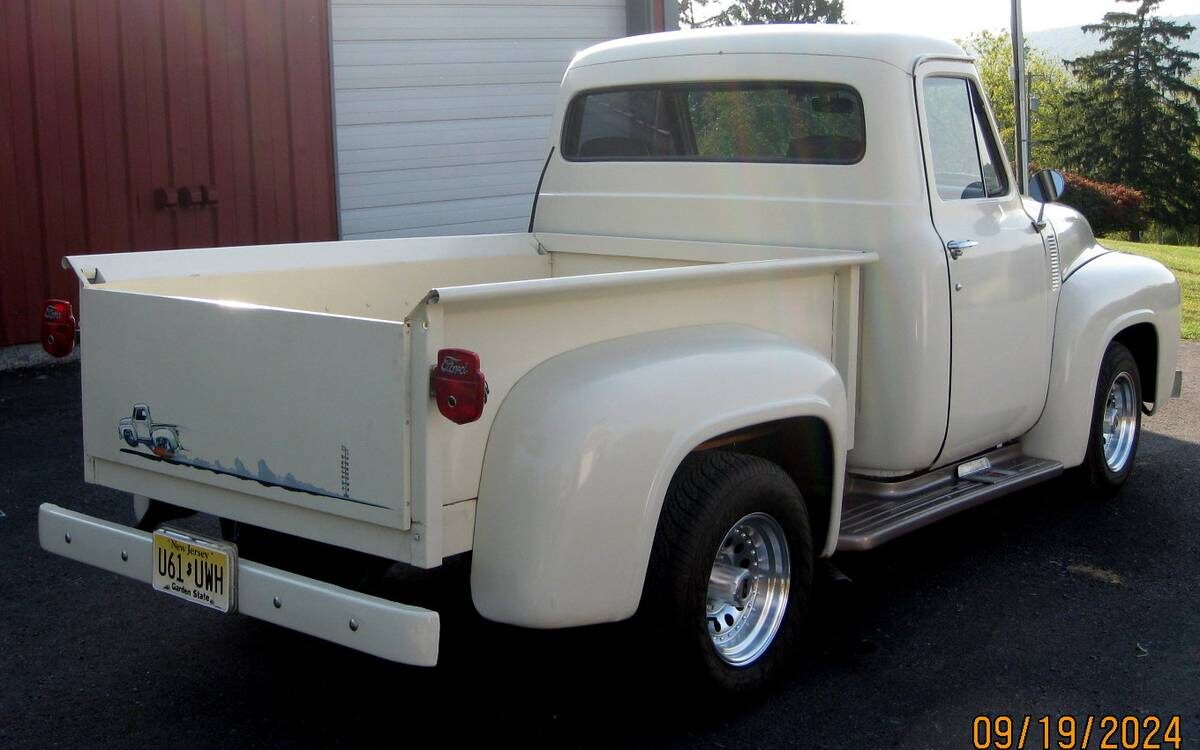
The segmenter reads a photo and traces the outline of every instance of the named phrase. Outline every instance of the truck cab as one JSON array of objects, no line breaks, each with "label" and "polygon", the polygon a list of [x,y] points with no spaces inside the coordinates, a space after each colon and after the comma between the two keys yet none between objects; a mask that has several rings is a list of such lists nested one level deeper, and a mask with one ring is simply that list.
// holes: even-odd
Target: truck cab
[{"label": "truck cab", "polygon": [[[658,645],[702,680],[734,692],[765,685],[789,658],[802,631],[817,559],[875,547],[933,521],[1069,471],[1088,492],[1116,493],[1132,472],[1142,417],[1173,394],[1180,288],[1161,264],[1104,249],[1081,214],[1052,202],[1062,187],[1053,174],[1040,175],[1041,201],[1019,193],[971,58],[949,41],[850,28],[773,26],[654,34],[601,44],[577,55],[565,74],[527,233],[74,257],[67,260],[81,281],[85,479],[179,508],[219,516],[227,529],[263,530],[420,569],[470,552],[472,603],[488,619],[538,629],[616,622],[644,611]],[[194,555],[220,568],[232,591],[192,591],[192,599],[278,623],[395,661],[432,666],[437,661],[439,614],[311,579],[276,564],[256,533],[204,540],[173,528],[131,530],[46,504],[39,525],[44,548],[180,593],[149,562]],[[131,402],[171,419],[170,456],[124,445],[159,427],[135,412],[110,428]]]}]

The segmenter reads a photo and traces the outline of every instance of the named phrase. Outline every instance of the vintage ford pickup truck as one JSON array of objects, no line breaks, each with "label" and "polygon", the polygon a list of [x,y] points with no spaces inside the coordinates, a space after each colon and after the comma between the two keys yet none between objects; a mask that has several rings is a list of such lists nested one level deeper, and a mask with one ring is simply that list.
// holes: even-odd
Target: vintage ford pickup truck
[{"label": "vintage ford pickup truck", "polygon": [[[439,613],[377,596],[332,574],[347,558],[428,569],[469,552],[472,602],[485,619],[534,628],[561,628],[643,616],[662,649],[723,689],[761,686],[795,652],[818,558],[874,547],[939,518],[1071,470],[1081,488],[1112,494],[1131,474],[1143,415],[1178,391],[1179,287],[1167,269],[1149,260],[1104,249],[1081,214],[1052,202],[1064,187],[1056,172],[1037,175],[1032,198],[1020,195],[972,61],[947,41],[844,28],[767,27],[651,35],[601,44],[577,55],[564,76],[547,157],[526,234],[406,239],[81,256],[66,260],[80,280],[85,480],[134,493],[138,523],[126,527],[46,504],[39,511],[43,549],[152,584],[154,588],[221,611],[237,611],[398,662],[434,666],[439,648]],[[169,451],[121,438],[132,409],[150,411],[174,429]],[[205,538],[163,520],[187,511],[220,517],[225,538]],[[52,302],[47,326],[61,326],[71,312]]]}]

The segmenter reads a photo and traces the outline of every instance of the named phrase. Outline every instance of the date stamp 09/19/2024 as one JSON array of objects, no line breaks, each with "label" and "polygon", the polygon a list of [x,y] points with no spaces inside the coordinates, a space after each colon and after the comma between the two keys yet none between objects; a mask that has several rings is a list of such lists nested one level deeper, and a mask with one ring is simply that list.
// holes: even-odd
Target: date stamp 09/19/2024
[{"label": "date stamp 09/19/2024", "polygon": [[972,746],[976,750],[1179,750],[1183,746],[1180,716],[1096,715],[1077,716],[1023,715],[978,715],[972,722]]}]

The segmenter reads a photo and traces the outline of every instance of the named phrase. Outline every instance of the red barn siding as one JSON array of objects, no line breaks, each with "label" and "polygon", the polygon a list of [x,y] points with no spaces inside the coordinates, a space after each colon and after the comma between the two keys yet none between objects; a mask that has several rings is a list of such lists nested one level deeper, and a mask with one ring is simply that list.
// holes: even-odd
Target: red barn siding
[{"label": "red barn siding", "polygon": [[[84,253],[336,239],[327,0],[6,0],[0,4],[0,345],[37,340],[40,301],[48,296],[75,298],[75,280],[61,268],[61,256]],[[157,209],[155,188],[201,185],[217,188],[216,206]]]}]

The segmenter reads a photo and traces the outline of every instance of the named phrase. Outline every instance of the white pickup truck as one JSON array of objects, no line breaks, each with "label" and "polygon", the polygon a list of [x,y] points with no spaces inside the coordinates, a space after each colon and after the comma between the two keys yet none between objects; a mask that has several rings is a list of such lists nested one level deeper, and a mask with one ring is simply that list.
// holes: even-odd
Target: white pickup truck
[{"label": "white pickup truck", "polygon": [[[1072,469],[1081,485],[1111,493],[1130,476],[1143,415],[1178,391],[1179,287],[1164,266],[1099,246],[1082,215],[1054,203],[1062,177],[1047,171],[1033,181],[1042,202],[1019,195],[972,61],[951,42],[848,28],[765,27],[650,35],[602,44],[577,55],[564,76],[548,155],[526,234],[384,240],[69,257],[80,282],[85,480],[134,493],[140,523],[124,527],[46,504],[40,510],[40,542],[46,550],[119,573],[217,610],[240,612],[398,662],[434,666],[439,648],[439,614],[329,582],[346,555],[427,569],[469,552],[473,605],[487,619],[534,628],[558,628],[623,620],[641,611],[664,649],[722,688],[741,689],[763,684],[793,652],[808,607],[815,559],[876,546],[937,519]],[[139,406],[178,430],[169,452],[122,439],[116,427]],[[188,510],[223,518],[224,538],[204,538],[161,521]]]}]

